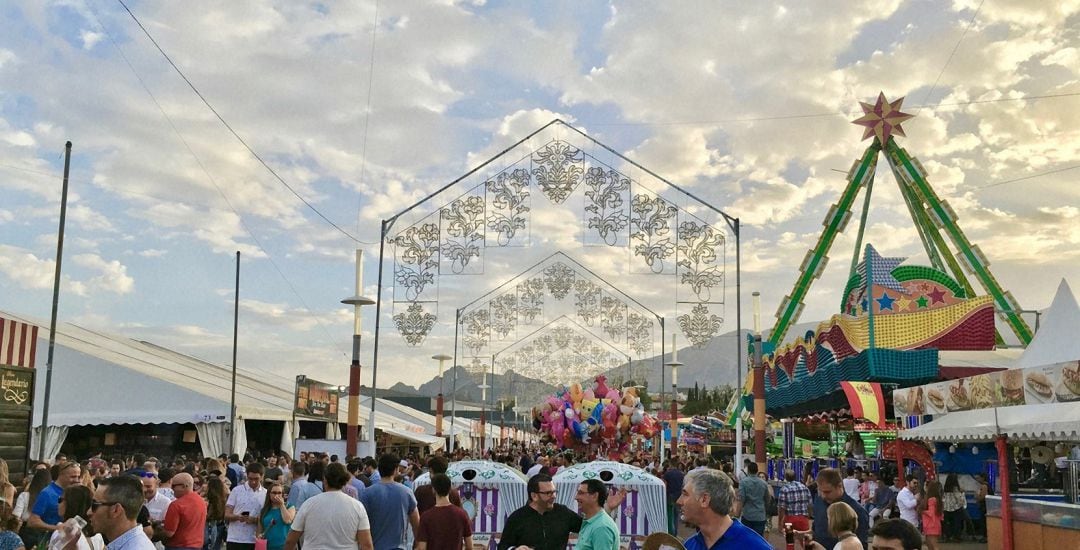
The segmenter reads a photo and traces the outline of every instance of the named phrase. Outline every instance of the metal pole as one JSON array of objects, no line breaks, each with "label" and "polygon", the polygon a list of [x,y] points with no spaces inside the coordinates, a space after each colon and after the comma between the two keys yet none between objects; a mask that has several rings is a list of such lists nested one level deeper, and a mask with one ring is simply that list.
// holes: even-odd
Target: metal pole
[{"label": "metal pole", "polygon": [[363,290],[363,249],[355,249],[355,295],[342,301],[342,303],[354,306],[354,325],[352,355],[349,372],[349,400],[347,414],[346,455],[356,457],[358,453],[360,392],[361,378],[361,365],[360,361],[362,330],[361,324],[362,320],[361,306],[370,305],[375,301],[362,296]]},{"label": "metal pole", "polygon": [[[739,218],[735,218],[733,226],[736,242],[736,305],[737,311],[736,315],[737,323],[736,345],[737,371],[737,385],[735,389],[735,394],[739,400],[731,413],[741,417],[739,413],[743,387],[742,373],[744,368],[742,361],[742,349],[743,343],[741,331],[741,241],[740,233],[741,229]],[[736,436],[735,468],[742,468],[743,454],[742,450],[743,438],[741,418],[735,418]]]},{"label": "metal pole", "polygon": [[456,398],[457,388],[458,362],[458,341],[460,322],[462,311],[460,308],[456,310],[455,319],[455,330],[454,349],[452,386],[451,405],[451,414],[452,418],[450,430],[450,452],[456,451]]},{"label": "metal pole", "polygon": [[761,334],[757,333],[754,337],[754,383],[753,387],[754,399],[754,436],[755,460],[760,471],[765,471],[767,465],[765,436],[766,430],[766,411],[764,370],[762,362],[762,341]]},{"label": "metal pole", "polygon": [[[666,363],[663,361],[666,356],[666,328],[662,317],[661,320],[661,330],[662,334],[661,341],[661,362],[660,369],[661,373],[660,388],[660,402],[657,411],[657,417],[662,419],[661,415],[664,410],[665,388],[665,371]],[[662,467],[665,456],[665,448],[663,438],[663,422],[660,422],[659,445],[658,444],[659,459]]]},{"label": "metal pole", "polygon": [[377,285],[376,306],[372,368],[372,392],[368,432],[371,456],[375,457],[377,453],[375,435],[375,423],[377,394],[376,385],[378,362],[379,338],[381,322],[381,310],[383,294],[383,266],[386,237],[390,227],[387,220],[383,220],[381,225]]},{"label": "metal pole", "polygon": [[61,205],[54,276],[54,284],[51,313],[49,340],[44,396],[42,412],[42,420],[39,437],[39,461],[45,461],[45,445],[48,422],[49,401],[50,397],[58,307],[63,247],[66,217],[66,212],[72,142],[67,141],[65,145],[65,159],[62,183]]},{"label": "metal pole", "polygon": [[238,452],[235,448],[236,400],[237,353],[238,327],[239,288],[240,276],[240,251],[236,251],[236,258],[235,290],[234,297],[234,330],[233,339],[232,362],[231,401],[230,436],[230,454]]}]

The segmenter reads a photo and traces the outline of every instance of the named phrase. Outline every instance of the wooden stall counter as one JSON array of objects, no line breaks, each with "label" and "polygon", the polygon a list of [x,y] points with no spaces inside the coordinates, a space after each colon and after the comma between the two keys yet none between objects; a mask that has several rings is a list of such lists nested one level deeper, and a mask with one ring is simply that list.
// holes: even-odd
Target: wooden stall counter
[{"label": "wooden stall counter", "polygon": [[[1065,548],[1080,548],[1080,506],[1071,504],[1021,499],[1012,499],[1011,505],[1013,533],[1013,549],[1018,550],[1061,550]],[[987,530],[988,548],[1003,548],[1001,516],[1001,498],[996,496],[987,496]]]}]

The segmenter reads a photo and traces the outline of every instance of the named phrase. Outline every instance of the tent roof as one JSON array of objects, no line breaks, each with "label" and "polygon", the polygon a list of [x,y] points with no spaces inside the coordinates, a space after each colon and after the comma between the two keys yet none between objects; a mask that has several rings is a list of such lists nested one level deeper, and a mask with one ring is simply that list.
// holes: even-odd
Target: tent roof
[{"label": "tent roof", "polygon": [[[49,425],[79,425],[201,422],[210,416],[211,421],[228,421],[231,395],[231,368],[206,362],[151,343],[93,330],[69,323],[58,323],[49,411]],[[291,418],[293,381],[268,373],[238,368],[236,398],[238,413],[247,418],[283,420]],[[48,348],[48,322],[0,310],[0,316],[39,326],[38,351]],[[35,378],[35,424],[39,424],[44,396],[45,368],[39,366]]]},{"label": "tent roof", "polygon": [[554,483],[577,483],[586,478],[586,473],[593,474],[599,474],[606,470],[611,472],[614,476],[610,483],[617,485],[664,485],[663,480],[638,467],[619,462],[598,460],[590,462],[576,464],[557,473],[553,478]]},{"label": "tent roof", "polygon": [[898,436],[903,439],[922,439],[938,441],[970,441],[991,440],[1000,434],[1019,440],[1061,440],[1080,441],[1080,408],[1074,403],[1048,403],[954,412],[917,427],[901,431]]},{"label": "tent roof", "polygon": [[1020,368],[1043,366],[1069,361],[1080,360],[1080,307],[1066,280],[1062,279],[1051,304],[1043,313],[1040,319],[1039,329],[1018,362]]},{"label": "tent roof", "polygon": [[[58,323],[49,411],[49,424],[53,426],[219,422],[229,422],[231,393],[231,368],[206,362],[151,343],[93,330],[69,323]],[[291,420],[293,408],[294,380],[267,372],[238,368],[236,395],[238,419]],[[420,427],[433,439],[435,417],[407,406],[380,398],[377,402],[376,426],[381,429],[410,431]],[[46,350],[48,343],[48,322],[0,310],[0,316],[40,327],[38,350]],[[40,424],[46,369],[39,366],[35,375],[35,425]],[[457,433],[469,433],[471,426],[469,420],[458,418]],[[347,397],[339,408],[339,422],[347,422]],[[361,397],[360,411],[370,410],[370,397]],[[445,421],[448,432],[450,419],[447,415]],[[367,415],[361,414],[362,424]]]},{"label": "tent roof", "polygon": [[386,426],[378,426],[383,432],[430,447],[434,450],[440,449],[444,446],[445,442],[442,437],[437,437],[420,432],[417,432],[405,429]]}]

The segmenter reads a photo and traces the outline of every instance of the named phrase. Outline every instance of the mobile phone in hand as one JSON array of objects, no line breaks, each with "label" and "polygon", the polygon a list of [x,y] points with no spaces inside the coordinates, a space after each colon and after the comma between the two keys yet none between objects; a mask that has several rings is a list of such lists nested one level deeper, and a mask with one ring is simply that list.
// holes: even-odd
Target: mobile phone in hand
[{"label": "mobile phone in hand", "polygon": [[250,514],[250,512],[249,511],[245,511],[240,514],[242,516],[249,516]]}]

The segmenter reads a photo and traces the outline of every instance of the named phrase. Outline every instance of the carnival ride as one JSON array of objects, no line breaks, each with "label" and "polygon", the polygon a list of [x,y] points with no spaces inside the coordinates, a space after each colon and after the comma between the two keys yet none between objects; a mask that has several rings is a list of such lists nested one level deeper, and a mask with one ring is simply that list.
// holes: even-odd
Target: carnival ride
[{"label": "carnival ride", "polygon": [[[890,102],[880,93],[875,104],[861,103],[865,115],[852,122],[866,127],[863,137],[874,140],[848,172],[846,186],[838,202],[828,210],[821,235],[803,259],[793,290],[781,301],[772,330],[762,343],[765,408],[775,418],[805,418],[823,411],[841,411],[850,416],[849,402],[840,387],[840,381],[880,382],[905,387],[941,378],[938,350],[991,350],[1006,342],[994,324],[995,309],[1021,346],[1030,342],[1033,334],[1012,294],[1004,290],[990,270],[985,256],[965,235],[952,208],[934,192],[919,161],[896,143],[895,136],[904,136],[901,124],[913,116],[901,111],[902,99]],[[882,257],[871,245],[863,243],[879,152],[884,152],[931,266],[900,265],[905,258]],[[804,309],[803,301],[814,281],[821,277],[837,235],[848,226],[858,194],[866,188],[848,278],[840,302],[840,312],[787,344],[783,340]],[[733,403],[734,419],[748,399]],[[977,295],[971,279],[978,281],[986,295]],[[898,452],[890,446],[890,457]]]}]

